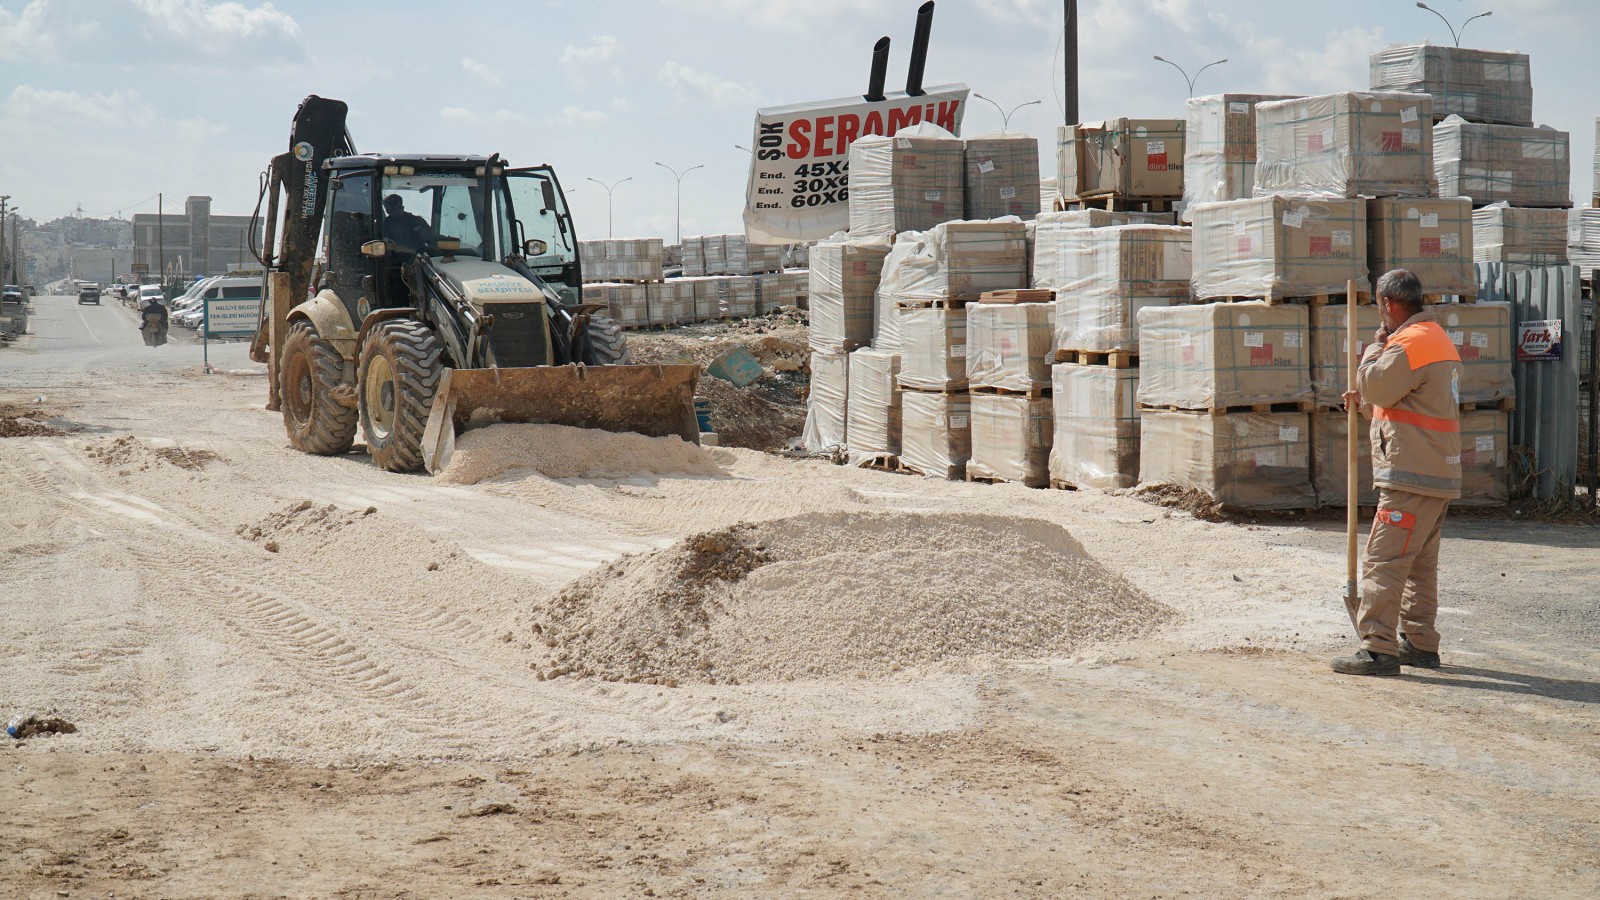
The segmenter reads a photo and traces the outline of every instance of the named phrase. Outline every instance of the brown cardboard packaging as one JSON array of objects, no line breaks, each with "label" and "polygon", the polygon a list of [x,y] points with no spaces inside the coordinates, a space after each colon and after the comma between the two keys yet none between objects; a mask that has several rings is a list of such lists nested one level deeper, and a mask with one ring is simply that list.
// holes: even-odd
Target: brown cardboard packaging
[{"label": "brown cardboard packaging", "polygon": [[1185,121],[1176,119],[1124,119],[1080,124],[1070,132],[1062,126],[1058,151],[1058,179],[1063,198],[1111,196],[1130,198],[1181,198],[1183,194]]},{"label": "brown cardboard packaging", "polygon": [[1119,489],[1133,487],[1138,481],[1140,421],[1136,403],[1139,370],[1060,364],[1053,367],[1054,435],[1049,460],[1050,480],[1077,488]]},{"label": "brown cardboard packaging", "polygon": [[[1346,327],[1349,307],[1345,305],[1319,305],[1311,308],[1311,377],[1315,402],[1319,408],[1342,407],[1344,392],[1348,389]],[[1368,304],[1355,307],[1357,311],[1356,334],[1358,360],[1366,350],[1382,320],[1377,305]]]},{"label": "brown cardboard packaging", "polygon": [[1309,321],[1307,307],[1296,305],[1273,306],[1259,301],[1148,308],[1140,311],[1141,376],[1137,401],[1144,405],[1206,410],[1260,404],[1306,401],[1312,400],[1309,361]]},{"label": "brown cardboard packaging", "polygon": [[890,243],[883,239],[869,241],[827,241],[819,243],[811,249],[810,286],[810,347],[820,352],[848,352],[870,344],[873,334],[874,309],[884,261],[890,249]]},{"label": "brown cardboard packaging", "polygon": [[1478,206],[1501,202],[1524,208],[1565,208],[1571,206],[1569,133],[1550,128],[1477,124],[1452,116],[1435,127],[1435,167],[1441,193],[1445,196],[1465,196]]},{"label": "brown cardboard packaging", "polygon": [[1246,297],[1274,300],[1346,292],[1349,281],[1367,282],[1367,211],[1362,201],[1321,199],[1285,195],[1205,204],[1193,207],[1193,297],[1204,300]]},{"label": "brown cardboard packaging", "polygon": [[997,304],[968,303],[966,307],[966,378],[970,386],[1019,391],[1050,387],[1053,351],[1055,305],[1046,303]]},{"label": "brown cardboard packaging", "polygon": [[1008,133],[966,139],[965,144],[965,219],[988,219],[1014,215],[1026,220],[1033,220],[1040,212],[1040,171],[1037,139],[1020,134]]},{"label": "brown cardboard packaging", "polygon": [[1049,480],[1048,464],[1053,434],[1051,397],[1030,397],[1018,394],[975,393],[971,395],[971,459],[968,464],[968,475],[1024,484],[1030,487],[1047,487]]},{"label": "brown cardboard packaging", "polygon": [[1509,502],[1509,453],[1510,413],[1495,409],[1461,413],[1460,437],[1462,456],[1462,498],[1451,502],[1454,507],[1486,507],[1503,506]]},{"label": "brown cardboard packaging", "polygon": [[1227,506],[1245,510],[1308,509],[1316,505],[1315,489],[1311,483],[1309,417],[1303,413],[1263,414],[1238,412],[1219,416],[1204,412],[1146,410],[1141,412],[1140,477],[1144,485],[1174,485],[1201,491]]},{"label": "brown cardboard packaging", "polygon": [[1394,269],[1408,269],[1420,279],[1425,294],[1476,296],[1472,243],[1473,233],[1471,202],[1464,198],[1438,199],[1412,199],[1382,198],[1368,202],[1369,276],[1373,284],[1385,273]]},{"label": "brown cardboard packaging", "polygon": [[[1257,154],[1257,124],[1255,107],[1257,103],[1297,98],[1289,95],[1224,94],[1190,99],[1185,133],[1184,200],[1186,207],[1199,203],[1251,198],[1254,185]],[[1189,221],[1187,207],[1184,213],[1184,221]]]},{"label": "brown cardboard packaging", "polygon": [[1433,158],[1432,99],[1426,95],[1392,92],[1355,93],[1351,92],[1257,104],[1258,155],[1254,193],[1259,197],[1286,192],[1340,198],[1396,196],[1437,197]]},{"label": "brown cardboard packaging", "polygon": [[925,476],[959,480],[964,477],[971,450],[970,400],[965,393],[933,393],[908,390],[902,392],[902,433],[900,461],[903,466]]},{"label": "brown cardboard packaging", "polygon": [[902,361],[897,378],[901,388],[930,391],[961,391],[967,387],[967,358],[968,354],[967,313],[965,308],[899,308]]},{"label": "brown cardboard packaging", "polygon": [[1560,209],[1529,209],[1509,208],[1502,205],[1476,209],[1473,214],[1474,234],[1474,260],[1483,263],[1501,263],[1514,270],[1568,265],[1568,212]]},{"label": "brown cardboard packaging", "polygon": [[1082,228],[1060,238],[1063,279],[1056,290],[1055,345],[1058,349],[1099,352],[1120,351],[1139,352],[1137,312],[1144,308],[1188,301],[1192,276],[1191,228],[1156,225],[1127,225],[1101,228]]},{"label": "brown cardboard packaging", "polygon": [[[1319,507],[1347,508],[1348,472],[1348,414],[1342,411],[1318,410],[1311,415],[1312,465],[1313,479]],[[1377,506],[1377,492],[1373,484],[1373,473],[1371,460],[1370,419],[1361,416],[1358,420],[1358,506]]]},{"label": "brown cardboard packaging", "polygon": [[1446,332],[1462,360],[1462,373],[1459,389],[1459,402],[1491,402],[1514,396],[1513,364],[1516,357],[1510,304],[1505,301],[1435,305],[1433,310],[1439,324]]},{"label": "brown cardboard packaging", "polygon": [[1370,61],[1371,85],[1374,90],[1426,93],[1433,97],[1435,119],[1455,114],[1473,121],[1525,126],[1531,125],[1533,96],[1529,59],[1527,54],[1435,45],[1425,43],[1390,47],[1372,55]]},{"label": "brown cardboard packaging", "polygon": [[851,146],[849,154],[849,202],[851,236],[861,238],[910,231],[925,231],[942,222],[958,219],[966,208],[963,191],[964,150],[961,140],[945,134],[913,134],[904,132],[893,137],[873,135],[858,138]]}]

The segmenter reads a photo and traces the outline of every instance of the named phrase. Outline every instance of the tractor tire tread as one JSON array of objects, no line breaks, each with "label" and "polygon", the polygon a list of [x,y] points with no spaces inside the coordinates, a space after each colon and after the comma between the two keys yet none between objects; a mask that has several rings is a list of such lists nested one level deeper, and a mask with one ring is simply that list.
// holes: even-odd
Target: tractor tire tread
[{"label": "tractor tire tread", "polygon": [[423,469],[422,439],[444,367],[442,346],[428,328],[416,320],[398,319],[381,323],[369,337],[362,351],[362,370],[364,374],[372,354],[387,349],[396,380],[394,422],[388,436],[381,439],[370,429],[365,408],[365,391],[362,392],[362,419],[370,454],[380,467],[393,472],[414,472]]},{"label": "tractor tire tread", "polygon": [[[319,336],[312,325],[304,322],[294,324],[285,339],[284,354],[286,360],[296,353],[305,353],[309,361],[310,373],[320,387],[313,394],[309,420],[301,424],[292,419],[292,404],[282,403],[283,418],[290,443],[297,450],[314,455],[333,456],[348,453],[353,446],[358,423],[356,410],[341,404],[333,398],[333,390],[343,385],[344,360],[333,345]],[[281,385],[280,390],[285,396],[293,386]]]},{"label": "tractor tire tread", "polygon": [[590,315],[588,326],[588,357],[584,362],[588,365],[626,365],[632,362],[631,350],[627,344],[627,338],[620,325],[614,320],[604,316]]}]

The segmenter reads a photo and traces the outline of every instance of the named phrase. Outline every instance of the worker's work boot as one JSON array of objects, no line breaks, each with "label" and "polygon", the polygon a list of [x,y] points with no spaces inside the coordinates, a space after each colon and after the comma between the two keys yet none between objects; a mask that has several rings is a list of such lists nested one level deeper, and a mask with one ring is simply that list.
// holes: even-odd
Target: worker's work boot
[{"label": "worker's work boot", "polygon": [[1400,639],[1400,647],[1398,659],[1400,665],[1428,669],[1440,669],[1441,662],[1439,653],[1420,650],[1414,647],[1404,635]]},{"label": "worker's work boot", "polygon": [[1385,654],[1373,653],[1365,649],[1360,649],[1350,656],[1335,658],[1330,663],[1333,670],[1341,674],[1371,676],[1394,676],[1400,674],[1400,662],[1397,657]]}]

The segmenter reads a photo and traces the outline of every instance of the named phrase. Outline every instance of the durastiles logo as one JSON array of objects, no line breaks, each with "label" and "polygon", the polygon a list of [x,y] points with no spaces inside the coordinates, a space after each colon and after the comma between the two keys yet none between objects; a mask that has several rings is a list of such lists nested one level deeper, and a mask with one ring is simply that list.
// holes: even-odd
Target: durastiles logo
[{"label": "durastiles logo", "polygon": [[293,153],[296,159],[301,162],[308,162],[312,160],[314,156],[314,151],[312,146],[307,142],[299,142],[293,146]]}]

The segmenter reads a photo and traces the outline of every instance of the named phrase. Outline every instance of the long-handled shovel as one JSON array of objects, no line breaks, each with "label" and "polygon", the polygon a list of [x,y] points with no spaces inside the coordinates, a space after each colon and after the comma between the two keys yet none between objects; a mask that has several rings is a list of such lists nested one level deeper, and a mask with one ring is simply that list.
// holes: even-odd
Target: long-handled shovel
[{"label": "long-handled shovel", "polygon": [[[1359,607],[1358,575],[1359,460],[1358,443],[1360,428],[1359,404],[1347,404],[1347,582],[1346,601],[1353,619]],[[1353,391],[1357,389],[1358,346],[1356,337],[1357,319],[1358,284],[1354,279],[1347,282],[1347,338],[1346,342],[1347,368],[1347,389]]]}]

